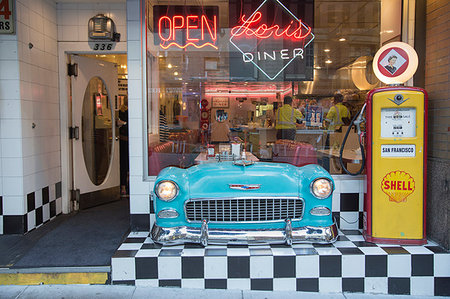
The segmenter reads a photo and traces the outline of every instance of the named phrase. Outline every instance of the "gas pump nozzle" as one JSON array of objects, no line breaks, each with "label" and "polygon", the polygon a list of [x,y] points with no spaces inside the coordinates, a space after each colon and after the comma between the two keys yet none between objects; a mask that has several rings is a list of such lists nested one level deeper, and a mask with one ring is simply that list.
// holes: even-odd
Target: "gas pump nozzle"
[{"label": "gas pump nozzle", "polygon": [[362,139],[365,133],[361,131],[361,123],[365,122],[366,121],[364,117],[363,116],[364,111],[366,106],[366,103],[365,103],[362,108],[356,119],[356,120],[353,121],[353,123],[355,126],[357,130],[357,133],[359,137],[359,138],[361,145],[363,141]]}]

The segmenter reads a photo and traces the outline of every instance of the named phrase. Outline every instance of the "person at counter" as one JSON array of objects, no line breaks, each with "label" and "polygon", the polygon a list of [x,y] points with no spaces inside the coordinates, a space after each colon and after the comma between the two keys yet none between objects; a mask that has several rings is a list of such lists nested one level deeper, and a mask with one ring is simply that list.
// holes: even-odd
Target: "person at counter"
[{"label": "person at counter", "polygon": [[347,107],[342,103],[344,98],[342,94],[336,93],[334,96],[334,104],[327,113],[325,121],[328,126],[324,125],[330,130],[340,132],[342,129],[342,125],[350,125],[350,113]]},{"label": "person at counter", "polygon": [[303,117],[302,113],[298,110],[292,107],[292,97],[288,96],[285,96],[283,102],[283,106],[277,110],[276,124],[277,134],[277,139],[282,139],[295,140],[296,130],[296,123],[301,124]]}]

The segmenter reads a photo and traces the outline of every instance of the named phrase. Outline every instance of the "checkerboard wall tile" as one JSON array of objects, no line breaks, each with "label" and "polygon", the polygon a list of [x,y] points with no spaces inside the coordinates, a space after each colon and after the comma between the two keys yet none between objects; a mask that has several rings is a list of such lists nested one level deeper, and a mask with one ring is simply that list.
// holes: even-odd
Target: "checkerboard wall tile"
[{"label": "checkerboard wall tile", "polygon": [[218,246],[210,245],[205,248],[195,245],[161,246],[152,242],[148,232],[132,232],[120,247],[112,259],[112,284],[123,284],[193,288],[233,289],[248,290],[292,290],[314,292],[358,292],[392,294],[430,295],[450,295],[450,254],[432,242],[424,246],[414,246],[384,245],[364,242],[360,230],[341,230],[337,242],[330,244],[310,244],[245,246],[241,245]]},{"label": "checkerboard wall tile", "polygon": [[2,205],[3,207],[2,197],[0,197],[0,234],[19,234],[28,232],[44,224],[53,219],[62,212],[61,181],[51,186],[43,187],[45,188],[26,194],[26,209],[27,213],[24,215],[11,215],[3,216]]}]

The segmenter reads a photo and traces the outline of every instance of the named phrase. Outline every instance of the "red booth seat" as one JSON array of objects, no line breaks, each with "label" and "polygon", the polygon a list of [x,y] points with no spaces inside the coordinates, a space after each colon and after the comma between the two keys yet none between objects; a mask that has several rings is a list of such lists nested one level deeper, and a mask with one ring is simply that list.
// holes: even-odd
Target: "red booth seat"
[{"label": "red booth seat", "polygon": [[299,142],[288,140],[277,140],[273,147],[273,161],[278,162],[289,163],[296,166],[302,166],[310,164],[317,164],[317,156],[316,149],[312,145],[307,143]]}]

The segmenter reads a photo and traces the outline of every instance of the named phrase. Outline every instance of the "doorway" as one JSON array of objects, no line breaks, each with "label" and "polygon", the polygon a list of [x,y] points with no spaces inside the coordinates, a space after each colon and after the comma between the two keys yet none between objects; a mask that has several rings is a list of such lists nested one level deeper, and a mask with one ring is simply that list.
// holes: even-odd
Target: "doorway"
[{"label": "doorway", "polygon": [[123,160],[128,161],[128,151],[122,145],[122,151],[127,153],[120,154],[121,148],[121,138],[129,120],[124,119],[123,107],[127,107],[126,80],[126,54],[110,54],[108,55],[70,55],[71,64],[75,66],[75,75],[71,77],[70,91],[72,125],[71,129],[72,145],[72,184],[74,204],[73,210],[83,210],[120,199],[121,185],[128,183],[121,181],[121,158],[122,160],[122,173],[128,171],[128,163],[124,166]]}]

